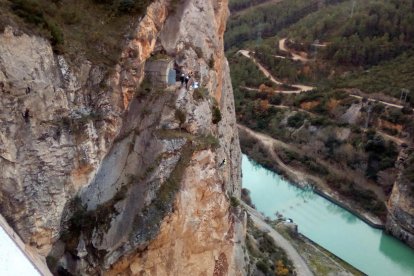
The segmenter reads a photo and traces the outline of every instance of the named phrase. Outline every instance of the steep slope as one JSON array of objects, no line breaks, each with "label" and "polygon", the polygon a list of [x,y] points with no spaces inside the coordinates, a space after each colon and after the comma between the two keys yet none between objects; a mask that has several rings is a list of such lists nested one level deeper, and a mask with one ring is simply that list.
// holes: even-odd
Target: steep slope
[{"label": "steep slope", "polygon": [[[1,212],[26,243],[31,245],[42,255],[47,257],[49,266],[54,273],[88,274],[107,273],[111,274],[192,275],[199,274],[244,275],[244,256],[243,252],[245,220],[244,214],[229,205],[229,197],[240,197],[240,155],[228,65],[223,53],[223,37],[227,16],[227,1],[181,1],[174,9],[170,1],[160,0],[152,3],[132,34],[128,35],[118,64],[108,72],[97,64],[85,59],[76,61],[77,66],[66,56],[56,55],[48,41],[40,37],[27,35],[17,28],[6,27],[0,36],[1,132],[0,165],[3,173],[0,177]],[[155,49],[175,59],[175,63],[195,72],[203,91],[187,91],[174,86],[162,90],[148,79],[139,87],[144,78],[144,64]],[[223,158],[227,160],[225,165],[219,166]]]},{"label": "steep slope", "polygon": [[414,192],[413,185],[414,185],[413,170],[414,158],[411,150],[407,149],[400,153],[399,159],[397,165],[401,171],[401,173],[394,186],[392,193],[388,202],[388,210],[389,214],[387,218],[386,230],[393,235],[414,248],[414,203],[413,198]]}]

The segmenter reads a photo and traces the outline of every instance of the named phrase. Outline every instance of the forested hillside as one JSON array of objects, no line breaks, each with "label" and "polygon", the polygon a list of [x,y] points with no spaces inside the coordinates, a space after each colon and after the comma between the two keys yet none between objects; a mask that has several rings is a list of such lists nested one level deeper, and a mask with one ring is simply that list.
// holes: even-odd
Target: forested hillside
[{"label": "forested hillside", "polygon": [[[227,54],[230,62],[237,114],[239,123],[255,131],[267,134],[278,142],[275,151],[284,164],[302,172],[319,177],[332,189],[357,206],[384,219],[387,211],[385,205],[400,171],[395,167],[401,150],[411,146],[414,135],[413,111],[414,96],[414,0],[331,1],[305,1],[299,0],[285,1],[251,2],[233,0],[230,5],[233,14],[230,18],[226,39]],[[257,142],[241,137],[244,152],[269,168],[280,171],[275,162],[269,158]],[[301,90],[305,87],[313,86],[313,91]],[[270,74],[275,81],[265,76]],[[405,170],[405,175],[412,175]]]},{"label": "forested hillside", "polygon": [[266,2],[270,1],[268,0],[230,0],[229,3],[229,7],[232,12],[237,12],[257,5]]},{"label": "forested hillside", "polygon": [[[410,61],[414,55],[414,1],[408,0],[400,1],[396,0],[390,1],[381,0],[365,1],[345,1],[304,1],[298,0],[290,1],[270,2],[265,5],[261,4],[256,7],[253,2],[248,7],[245,1],[234,0],[230,7],[238,10],[244,7],[244,12],[241,16],[237,11],[231,18],[226,36],[226,47],[229,53],[249,46],[274,74],[291,82],[300,81],[315,83],[325,82],[328,75],[331,79],[337,76],[331,84],[335,87],[358,88],[368,93],[374,93],[381,92],[387,95],[399,98],[402,87],[414,92],[414,86]],[[280,54],[277,44],[278,39],[288,37],[288,42],[291,49],[306,52],[310,58],[315,58],[315,62],[306,64],[305,69],[302,64],[276,58],[271,56]],[[315,42],[320,44],[327,47],[315,47]],[[414,102],[414,97],[408,97],[409,102]]]},{"label": "forested hillside", "polygon": [[410,0],[394,0],[388,1],[377,0],[373,1],[357,1],[353,9],[348,1],[337,6],[321,10],[310,15],[291,27],[283,31],[281,35],[288,36],[295,41],[299,41],[309,47],[317,39],[321,41],[329,42],[327,49],[323,53],[323,58],[334,61],[339,64],[349,64],[357,66],[369,66],[374,65],[397,56],[403,52],[413,48],[414,40],[414,2]]},{"label": "forested hillside", "polygon": [[[318,10],[321,1],[317,0],[298,0],[282,1],[262,1],[258,0],[250,2],[242,0],[242,1],[234,0],[230,2],[230,8],[233,13],[228,24],[225,39],[225,48],[229,49],[233,47],[240,47],[240,45],[250,40],[272,37],[285,28],[298,21],[305,16]],[[345,0],[326,0],[324,4],[328,5],[342,2]],[[236,13],[242,9],[246,9],[243,14]],[[263,2],[267,2],[267,5],[255,5]]]}]

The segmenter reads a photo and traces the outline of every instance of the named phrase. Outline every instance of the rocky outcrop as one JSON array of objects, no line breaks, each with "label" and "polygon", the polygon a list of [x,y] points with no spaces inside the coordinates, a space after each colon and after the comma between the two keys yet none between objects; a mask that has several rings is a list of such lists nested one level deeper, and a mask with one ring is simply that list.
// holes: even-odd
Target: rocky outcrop
[{"label": "rocky outcrop", "polygon": [[[66,200],[74,195],[81,186],[86,183],[109,145],[108,136],[114,136],[111,125],[104,123],[97,127],[98,122],[91,120],[93,110],[88,101],[88,94],[82,90],[99,83],[103,79],[98,67],[93,69],[86,61],[75,74],[70,72],[64,58],[55,56],[50,45],[45,39],[21,34],[11,28],[7,28],[0,36],[0,69],[1,103],[0,120],[1,136],[0,165],[3,173],[0,177],[1,189],[1,211],[25,241],[37,247],[43,254],[47,254],[52,242],[59,234],[60,220]],[[76,73],[80,78],[75,78]]]},{"label": "rocky outcrop", "polygon": [[407,153],[411,150],[407,149],[401,152],[396,165],[401,172],[393,188],[388,204],[388,215],[386,223],[386,231],[404,242],[414,248],[414,193],[413,184],[407,174],[412,174],[412,164],[413,156]]},{"label": "rocky outcrop", "polygon": [[[180,2],[174,10],[167,0],[159,0],[152,3],[132,34],[128,36],[121,59],[116,67],[109,70],[85,60],[76,65],[65,57],[55,55],[48,41],[42,38],[25,34],[9,27],[0,36],[0,166],[3,173],[0,177],[0,210],[26,243],[36,248],[41,255],[48,256],[48,262],[53,272],[64,271],[74,274],[179,275],[245,275],[243,245],[246,215],[236,207],[229,204],[231,197],[240,197],[240,151],[235,120],[234,105],[228,65],[223,52],[223,35],[228,14],[227,1],[219,0],[200,1],[190,0]],[[189,91],[174,86],[160,90],[144,80],[144,65],[155,49],[161,50],[176,61],[177,65],[194,72],[202,87],[201,91]]]},{"label": "rocky outcrop", "polygon": [[50,43],[43,38],[27,35],[9,27],[0,36],[0,52],[1,126],[1,166],[4,173],[0,178],[2,197],[1,206],[2,212],[23,238],[27,242],[35,246],[45,255],[50,249],[51,245],[59,237],[62,214],[66,203],[83,187],[91,181],[102,160],[108,152],[123,126],[123,116],[129,105],[130,99],[143,77],[143,65],[155,46],[156,37],[166,17],[167,6],[161,1],[153,4],[148,10],[147,16],[141,21],[131,39],[126,44],[122,59],[117,67],[109,69],[115,73],[108,75],[108,70],[85,60],[76,66],[70,66],[63,56],[57,56],[53,53]]},{"label": "rocky outcrop", "polygon": [[[162,221],[160,233],[148,246],[147,250],[127,256],[115,264],[110,271],[110,275],[126,274],[167,275],[245,275],[245,263],[243,250],[245,225],[245,215],[237,209],[229,206],[228,196],[240,196],[240,181],[240,153],[235,121],[233,98],[227,62],[223,56],[222,39],[228,3],[212,1],[187,1],[177,13],[167,19],[165,26],[160,35],[160,43],[169,55],[177,55],[178,65],[200,74],[201,85],[207,88],[213,99],[206,99],[197,103],[193,96],[185,92],[183,96],[178,95],[178,107],[182,98],[181,106],[190,117],[184,124],[187,130],[196,135],[204,135],[210,132],[217,138],[220,145],[216,150],[208,150],[195,153],[190,160],[190,166],[185,170],[182,185],[174,205],[174,212]],[[222,118],[218,125],[211,124],[211,114],[209,106],[216,100],[221,110]],[[229,161],[229,166],[219,167],[218,165],[223,158]],[[210,122],[210,126],[206,128],[206,122]],[[210,60],[215,60],[212,67]],[[201,48],[202,54],[198,53]]]}]

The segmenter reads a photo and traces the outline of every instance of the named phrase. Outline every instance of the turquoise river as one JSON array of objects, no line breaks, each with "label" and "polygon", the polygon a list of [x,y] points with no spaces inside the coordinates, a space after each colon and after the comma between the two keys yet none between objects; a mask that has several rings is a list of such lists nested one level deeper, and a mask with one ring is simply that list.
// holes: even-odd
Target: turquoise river
[{"label": "turquoise river", "polygon": [[371,227],[348,211],[309,190],[305,191],[291,184],[280,176],[252,162],[244,154],[242,167],[243,175],[243,187],[251,190],[251,198],[257,209],[273,219],[276,212],[280,212],[286,217],[291,218],[297,224],[301,233],[365,273],[374,276],[414,276],[414,251],[394,238],[377,229]]}]

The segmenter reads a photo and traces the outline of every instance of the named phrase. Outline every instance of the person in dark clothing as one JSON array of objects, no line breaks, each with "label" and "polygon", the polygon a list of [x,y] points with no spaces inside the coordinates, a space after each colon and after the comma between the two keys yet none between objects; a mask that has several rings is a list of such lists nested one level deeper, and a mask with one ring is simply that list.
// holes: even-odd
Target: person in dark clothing
[{"label": "person in dark clothing", "polygon": [[26,109],[24,113],[25,114],[22,114],[25,121],[27,124],[29,122],[30,116],[29,111],[30,113],[29,109]]},{"label": "person in dark clothing", "polygon": [[187,74],[185,77],[185,84],[187,90],[188,88],[188,84],[190,79],[190,75]]},{"label": "person in dark clothing", "polygon": [[183,87],[185,79],[185,75],[184,72],[181,72],[180,77],[181,87]]},{"label": "person in dark clothing", "polygon": [[220,168],[226,164],[226,159],[222,159],[224,160],[219,164],[219,168]]}]

